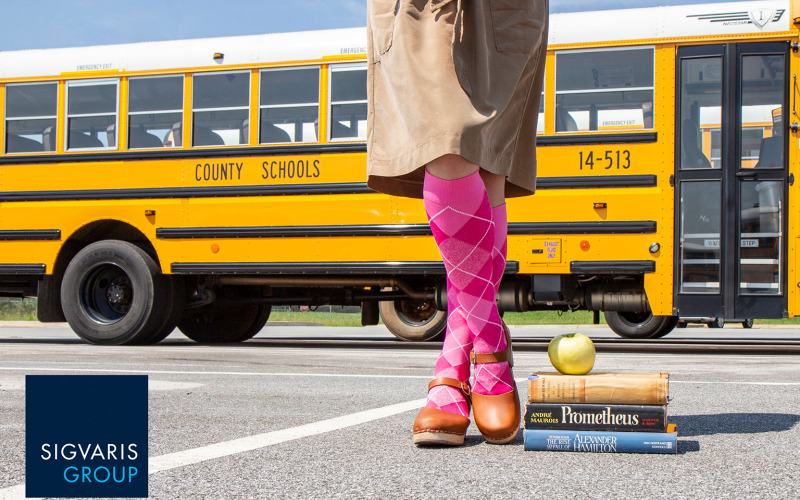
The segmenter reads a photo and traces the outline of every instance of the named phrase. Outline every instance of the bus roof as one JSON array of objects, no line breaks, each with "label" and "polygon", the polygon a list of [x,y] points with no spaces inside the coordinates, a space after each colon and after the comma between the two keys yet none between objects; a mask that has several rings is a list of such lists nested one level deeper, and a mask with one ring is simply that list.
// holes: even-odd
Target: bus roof
[{"label": "bus roof", "polygon": [[789,31],[791,23],[790,0],[773,0],[724,3],[702,4],[572,13],[551,15],[550,20],[549,46],[632,40],[654,40],[666,38],[687,38],[718,35],[726,36]]},{"label": "bus roof", "polygon": [[[0,52],[0,79],[54,76],[65,74],[92,77],[102,72],[162,70],[176,68],[189,68],[315,60],[326,57],[347,56],[366,53],[366,37],[364,28],[341,29],[228,37],[68,48]],[[750,34],[790,31],[789,0],[760,1],[686,5],[678,6],[554,14],[550,18],[549,46],[558,46],[632,40],[653,40],[663,38]],[[223,58],[214,60],[214,53],[224,54]]]},{"label": "bus roof", "polygon": [[[237,65],[261,63],[318,60],[327,57],[366,53],[366,37],[364,28],[329,30],[197,39],[68,48],[27,50],[0,52],[0,78],[16,78],[59,75],[86,72],[88,76],[94,76],[90,72],[109,71],[139,71]],[[223,58],[215,60],[214,53],[224,54]]]}]

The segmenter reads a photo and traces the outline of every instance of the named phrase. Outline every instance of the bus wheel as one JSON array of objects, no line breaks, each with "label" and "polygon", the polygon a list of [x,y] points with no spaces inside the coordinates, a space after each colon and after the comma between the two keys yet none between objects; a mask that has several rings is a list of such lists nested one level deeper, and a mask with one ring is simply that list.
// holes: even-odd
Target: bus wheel
[{"label": "bus wheel", "polygon": [[433,301],[407,300],[385,301],[379,303],[379,310],[381,318],[388,329],[398,338],[405,341],[438,341],[444,338],[447,317],[446,312],[437,310]]},{"label": "bus wheel", "polygon": [[719,317],[715,317],[713,320],[707,323],[707,327],[710,328],[724,328],[724,323],[725,325],[724,319]]},{"label": "bus wheel", "polygon": [[76,255],[69,264],[62,280],[61,293],[62,309],[71,328],[83,339],[94,344],[112,345],[143,344],[158,342],[175,327],[178,312],[182,308],[180,288],[176,292],[175,283],[170,277],[162,275],[156,263],[145,251],[130,243],[116,240],[107,240],[90,244]]},{"label": "bus wheel", "polygon": [[742,327],[748,329],[753,327],[754,325],[754,321],[751,317],[750,319],[747,319],[743,320],[742,325]]},{"label": "bus wheel", "polygon": [[159,330],[155,332],[151,337],[141,343],[154,344],[160,342],[172,333],[182,316],[187,299],[185,279],[179,276],[168,276],[171,282],[171,286],[173,291],[173,306],[165,322]]},{"label": "bus wheel", "polygon": [[255,336],[266,325],[272,306],[265,304],[236,304],[236,298],[244,298],[244,294],[239,290],[222,289],[214,302],[200,307],[187,309],[178,324],[180,331],[187,337],[197,342],[204,343],[233,343],[245,341]]},{"label": "bus wheel", "polygon": [[655,316],[650,313],[639,313],[608,311],[604,311],[605,320],[610,328],[621,337],[635,339],[649,339],[662,337],[672,331],[678,323],[678,317],[674,316]]}]

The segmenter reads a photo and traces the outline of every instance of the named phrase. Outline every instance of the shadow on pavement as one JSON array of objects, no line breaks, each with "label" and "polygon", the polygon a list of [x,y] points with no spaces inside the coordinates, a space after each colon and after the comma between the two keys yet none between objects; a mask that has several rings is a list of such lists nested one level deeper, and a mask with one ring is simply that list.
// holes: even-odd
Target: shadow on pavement
[{"label": "shadow on pavement", "polygon": [[679,437],[685,437],[722,434],[749,434],[786,431],[795,427],[800,420],[800,415],[783,413],[722,413],[720,414],[694,415],[682,415],[670,416],[669,422],[676,424]]}]

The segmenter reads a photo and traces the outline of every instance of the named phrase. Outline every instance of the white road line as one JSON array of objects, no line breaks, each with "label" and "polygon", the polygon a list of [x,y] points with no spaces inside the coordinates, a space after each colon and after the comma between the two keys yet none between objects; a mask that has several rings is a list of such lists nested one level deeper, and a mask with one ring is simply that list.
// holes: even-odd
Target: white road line
[{"label": "white road line", "polygon": [[[259,449],[294,440],[339,430],[421,408],[425,405],[427,399],[418,399],[307,424],[290,428],[246,437],[149,458],[149,475],[210,460]],[[25,489],[24,485],[17,485],[0,490],[0,500],[24,499]]]},{"label": "white road line", "polygon": [[25,484],[5,488],[0,490],[0,500],[20,500],[25,499]]},{"label": "white road line", "polygon": [[[386,379],[431,379],[432,375],[403,375],[381,374],[351,374],[317,373],[279,372],[252,372],[208,371],[152,370],[142,369],[138,370],[126,369],[66,368],[20,367],[6,367],[0,366],[0,372],[5,371],[45,372],[112,373],[193,375],[209,375],[263,377],[311,377],[334,378],[363,378]],[[715,381],[678,380],[670,379],[669,383],[688,384],[738,385],[775,386],[800,386],[800,382],[769,382],[729,380]],[[515,378],[516,383],[525,382],[529,379],[525,376]]]},{"label": "white road line", "polygon": [[301,438],[329,432],[392,416],[423,407],[427,399],[419,399],[406,402],[347,415],[278,431],[274,431],[197,448],[151,458],[149,464],[149,470],[151,474],[205,461],[261,448]]},{"label": "white road line", "polygon": [[402,375],[380,374],[346,374],[287,372],[248,372],[192,371],[166,370],[128,369],[104,369],[87,367],[83,368],[54,368],[32,367],[6,367],[0,366],[0,370],[35,372],[77,372],[84,373],[88,372],[101,373],[159,374],[192,375],[210,375],[243,376],[272,377],[279,376],[302,377],[360,378],[432,379],[432,375]]}]

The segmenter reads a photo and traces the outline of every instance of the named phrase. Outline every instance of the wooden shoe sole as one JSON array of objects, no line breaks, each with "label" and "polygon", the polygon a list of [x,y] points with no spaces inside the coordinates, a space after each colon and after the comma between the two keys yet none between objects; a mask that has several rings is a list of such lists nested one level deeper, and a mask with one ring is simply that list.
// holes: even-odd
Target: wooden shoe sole
[{"label": "wooden shoe sole", "polygon": [[463,444],[465,440],[465,434],[450,434],[439,431],[427,431],[425,432],[415,432],[413,438],[413,444],[420,446],[459,446]]}]

